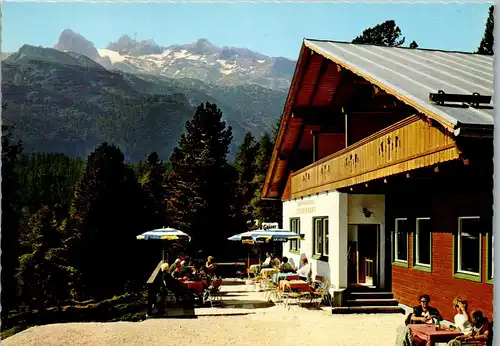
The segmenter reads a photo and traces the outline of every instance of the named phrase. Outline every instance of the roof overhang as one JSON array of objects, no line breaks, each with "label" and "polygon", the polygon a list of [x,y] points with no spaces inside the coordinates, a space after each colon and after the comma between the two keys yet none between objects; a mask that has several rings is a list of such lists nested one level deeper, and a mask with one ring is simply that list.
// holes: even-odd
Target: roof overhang
[{"label": "roof overhang", "polygon": [[[286,179],[290,168],[287,161],[287,157],[283,153],[284,142],[288,131],[298,131],[294,127],[298,126],[293,112],[300,103],[296,101],[300,89],[308,87],[316,92],[322,77],[314,78],[314,86],[308,76],[317,73],[318,77],[325,72],[325,61],[329,61],[330,65],[335,65],[339,74],[343,70],[348,71],[377,87],[428,118],[437,122],[446,130],[456,136],[481,137],[489,137],[493,135],[493,124],[489,124],[490,120],[481,110],[470,110],[478,118],[484,117],[485,123],[480,125],[462,123],[449,114],[447,108],[437,106],[420,97],[416,97],[410,92],[399,87],[385,79],[375,75],[365,66],[353,63],[355,55],[345,47],[357,46],[344,43],[334,46],[338,49],[332,53],[321,45],[326,42],[306,39],[303,42],[282,115],[279,130],[276,137],[271,160],[262,191],[262,199],[269,200],[280,200],[284,184],[283,180]],[[403,72],[399,73],[382,66],[387,70],[404,77]],[[310,97],[310,105],[315,97],[312,93]],[[391,54],[398,48],[387,48],[392,49]],[[324,59],[317,59],[318,55]],[[361,57],[361,59],[368,61],[368,59]],[[305,131],[303,127],[299,131]],[[385,49],[379,47],[375,49]],[[341,54],[344,50],[346,54]],[[311,57],[315,57],[313,62]]]}]

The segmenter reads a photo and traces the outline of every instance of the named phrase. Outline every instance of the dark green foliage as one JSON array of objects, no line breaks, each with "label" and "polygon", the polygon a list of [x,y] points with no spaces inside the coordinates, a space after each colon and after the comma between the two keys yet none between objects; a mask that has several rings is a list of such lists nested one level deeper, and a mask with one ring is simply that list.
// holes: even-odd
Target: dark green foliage
[{"label": "dark green foliage", "polygon": [[257,187],[254,181],[256,170],[256,158],[258,150],[258,143],[250,132],[247,132],[244,137],[242,142],[238,148],[235,164],[239,174],[239,202],[242,209],[243,216],[247,221],[251,221],[253,218],[253,211],[250,203],[255,193]]},{"label": "dark green foliage", "polygon": [[489,11],[484,34],[477,51],[478,54],[489,55],[494,55],[493,45],[494,47],[494,37],[493,33],[494,29],[494,7],[493,5],[489,7]]},{"label": "dark green foliage", "polygon": [[416,41],[412,41],[409,46],[409,48],[414,49],[418,48],[418,45]]},{"label": "dark green foliage", "polygon": [[144,231],[145,201],[144,195],[131,169],[124,164],[124,156],[120,149],[113,145],[103,143],[88,156],[87,163],[81,180],[76,189],[74,203],[74,212],[66,226],[65,232],[70,238],[68,242],[71,258],[70,263],[80,272],[82,289],[85,294],[94,297],[101,297],[122,290],[127,279],[137,279],[132,277],[141,263],[141,255],[131,256],[137,243],[136,236]]},{"label": "dark green foliage", "polygon": [[405,43],[405,38],[399,39],[401,35],[401,30],[396,24],[394,20],[388,20],[383,23],[367,29],[363,31],[361,35],[352,40],[352,43],[361,44],[367,44],[389,46],[400,46]]},{"label": "dark green foliage", "polygon": [[[12,140],[11,128],[2,125],[2,165],[1,169],[2,179],[2,207],[1,230],[1,239],[2,249],[9,249],[9,251],[2,251],[1,256],[1,261],[2,265],[1,276],[2,292],[1,296],[2,310],[2,323],[7,316],[10,309],[16,307],[16,287],[14,277],[17,265],[19,228],[21,223],[22,197],[20,193],[20,186],[16,168],[22,149],[21,143],[17,143]],[[5,108],[1,113],[5,113]]]},{"label": "dark green foliage", "polygon": [[251,204],[253,209],[254,219],[263,222],[277,222],[281,225],[282,216],[281,218],[282,208],[281,201],[277,201],[261,200],[261,194],[262,190],[271,159],[273,150],[274,144],[269,135],[266,132],[259,142],[259,147],[256,158],[256,172],[254,180],[254,184],[257,186]]},{"label": "dark green foliage", "polygon": [[164,166],[157,153],[153,152],[148,157],[146,163],[146,173],[142,176],[140,181],[146,195],[146,211],[148,215],[147,220],[148,229],[152,229],[166,227],[168,222],[167,215],[167,211],[166,190],[164,184],[166,171]]},{"label": "dark green foliage", "polygon": [[30,312],[36,309],[40,311],[45,310],[47,306],[60,306],[61,302],[69,298],[70,294],[69,284],[72,276],[73,269],[66,266],[65,260],[61,257],[62,251],[60,247],[62,244],[61,234],[57,231],[57,227],[55,213],[46,206],[44,206],[30,218],[21,235],[20,241],[22,254],[19,259],[19,269],[17,275],[17,280],[19,285],[21,300],[28,308]]},{"label": "dark green foliage", "polygon": [[40,209],[44,205],[48,205],[52,210],[57,210],[59,215],[58,219],[63,218],[68,214],[73,198],[74,192],[74,188],[80,179],[85,163],[83,160],[76,158],[71,158],[63,154],[57,153],[35,153],[31,154],[23,153],[20,159],[17,169],[21,186],[21,194],[24,198],[23,203],[30,215]]},{"label": "dark green foliage", "polygon": [[169,190],[168,207],[169,214],[173,226],[184,231],[193,237],[190,246],[194,249],[223,253],[222,249],[225,245],[226,239],[234,229],[235,215],[234,201],[236,194],[238,176],[235,168],[227,163],[227,156],[232,138],[231,127],[226,127],[226,123],[222,119],[222,113],[215,104],[207,103],[198,107],[192,120],[186,122],[186,134],[182,136],[170,159],[173,170],[166,181]]}]

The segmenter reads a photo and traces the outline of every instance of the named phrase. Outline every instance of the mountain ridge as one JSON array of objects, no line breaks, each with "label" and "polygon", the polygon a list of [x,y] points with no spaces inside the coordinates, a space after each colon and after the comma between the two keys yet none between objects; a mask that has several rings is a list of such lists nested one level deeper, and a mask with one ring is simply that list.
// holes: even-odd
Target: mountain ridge
[{"label": "mountain ridge", "polygon": [[110,70],[84,55],[73,52],[63,52],[55,49],[24,45],[18,52],[10,54],[2,63],[2,85],[3,101],[9,105],[5,117],[16,124],[14,137],[23,141],[28,152],[39,151],[51,151],[62,152],[71,156],[85,157],[94,147],[104,141],[112,142],[120,146],[129,160],[136,161],[144,158],[152,151],[157,151],[163,159],[167,159],[184,130],[186,120],[191,119],[197,106],[201,103],[208,102],[216,103],[223,112],[224,118],[233,129],[234,139],[231,148],[230,158],[234,158],[235,150],[246,131],[251,131],[257,137],[269,130],[281,113],[286,95],[284,91],[269,89],[253,84],[247,84],[229,87],[215,84],[208,84],[197,79],[183,78],[174,79],[150,74],[134,74],[116,70]]},{"label": "mountain ridge", "polygon": [[117,41],[109,42],[105,48],[96,48],[94,44],[81,35],[66,28],[61,34],[54,48],[63,51],[71,51],[85,55],[101,64],[108,69],[121,70],[125,72],[158,75],[173,78],[192,78],[201,80],[205,82],[227,86],[254,84],[273,89],[288,90],[295,68],[296,62],[283,57],[272,57],[245,48],[226,46],[219,47],[204,37],[187,44],[176,44],[165,47],[159,45],[152,39],[138,41],[127,35],[121,35]]}]

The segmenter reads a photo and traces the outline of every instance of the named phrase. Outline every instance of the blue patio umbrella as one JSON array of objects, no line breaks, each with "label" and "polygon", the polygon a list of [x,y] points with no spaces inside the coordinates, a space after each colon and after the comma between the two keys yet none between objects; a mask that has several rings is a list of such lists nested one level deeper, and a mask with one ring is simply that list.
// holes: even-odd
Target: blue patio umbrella
[{"label": "blue patio umbrella", "polygon": [[[241,242],[245,244],[255,244],[273,242],[287,242],[288,240],[295,239],[301,240],[304,238],[304,234],[299,234],[285,230],[281,229],[259,229],[234,235],[228,238],[228,240],[233,241],[237,241]],[[249,265],[249,253],[248,255],[248,267]]]},{"label": "blue patio umbrella", "polygon": [[[179,230],[172,228],[169,227],[165,228],[156,229],[145,232],[135,237],[139,240],[147,240],[151,239],[167,241],[183,241],[181,240],[191,241],[191,237],[185,233]],[[163,247],[162,256],[164,262],[165,258],[165,250]]]}]

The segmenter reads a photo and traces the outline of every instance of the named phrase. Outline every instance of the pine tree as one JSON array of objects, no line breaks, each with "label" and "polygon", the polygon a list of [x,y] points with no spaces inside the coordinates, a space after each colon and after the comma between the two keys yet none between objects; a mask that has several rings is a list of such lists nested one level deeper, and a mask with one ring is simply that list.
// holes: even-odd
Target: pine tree
[{"label": "pine tree", "polygon": [[165,168],[162,161],[159,158],[157,153],[153,152],[148,157],[146,162],[147,170],[141,180],[142,185],[146,195],[147,200],[148,226],[152,229],[167,226],[167,215],[166,192],[164,184],[165,178]]},{"label": "pine tree", "polygon": [[144,219],[146,214],[144,209],[145,199],[141,188],[136,179],[132,170],[124,164],[124,155],[118,147],[104,143],[89,154],[83,176],[76,189],[74,201],[74,211],[65,227],[65,232],[68,237],[67,242],[69,248],[68,252],[71,256],[71,264],[80,272],[82,281],[80,285],[85,289],[84,293],[90,296],[99,297],[118,292],[122,290],[127,279],[135,279],[145,268],[141,268],[142,254],[136,252],[136,235],[145,231]]},{"label": "pine tree", "polygon": [[166,181],[169,190],[168,201],[169,217],[174,227],[186,232],[192,237],[191,248],[196,250],[215,251],[225,246],[225,240],[233,230],[237,212],[234,205],[234,200],[236,196],[238,175],[235,169],[227,163],[227,156],[232,138],[232,130],[230,126],[226,128],[226,124],[222,119],[222,113],[215,104],[207,103],[198,107],[192,120],[186,122],[186,133],[182,135],[170,158],[173,170]]},{"label": "pine tree", "polygon": [[489,7],[489,12],[486,24],[484,35],[481,41],[477,51],[478,54],[489,55],[494,55],[493,47],[494,45],[494,37],[493,33],[494,29],[494,7],[493,5]]},{"label": "pine tree", "polygon": [[2,323],[6,319],[10,310],[17,306],[16,301],[16,282],[14,278],[18,261],[19,235],[18,231],[21,223],[21,200],[19,178],[16,168],[22,149],[22,144],[19,142],[14,142],[12,138],[12,127],[2,126],[2,163],[1,170],[2,180],[1,184],[2,198],[1,239],[2,246],[1,259],[2,268],[1,273],[1,279],[2,291],[1,295],[2,313],[1,312]]},{"label": "pine tree", "polygon": [[239,196],[241,200],[239,201],[244,216],[248,222],[252,219],[252,208],[250,203],[255,193],[257,187],[254,182],[256,170],[256,163],[255,161],[258,148],[258,144],[253,135],[249,132],[247,132],[244,137],[236,155],[235,165],[239,174]]},{"label": "pine tree", "polygon": [[259,142],[259,146],[256,158],[256,176],[255,174],[254,182],[258,187],[255,192],[251,204],[253,208],[253,216],[255,220],[260,220],[260,222],[277,222],[281,225],[282,215],[282,208],[281,201],[276,201],[262,200],[262,190],[270,163],[272,155],[274,144],[269,134],[265,133]]},{"label": "pine tree", "polygon": [[32,311],[35,307],[42,312],[47,307],[57,305],[69,298],[70,294],[68,287],[71,275],[71,269],[67,267],[65,262],[61,255],[62,236],[57,230],[55,213],[45,206],[32,215],[23,231],[21,239],[21,244],[22,254],[19,260],[19,269],[16,276],[19,285],[22,302]]},{"label": "pine tree", "polygon": [[367,29],[363,31],[361,35],[352,40],[352,43],[359,44],[367,44],[388,46],[392,47],[393,46],[397,47],[403,45],[405,41],[405,38],[399,39],[401,35],[401,30],[396,24],[394,20],[388,20],[383,23]]}]

